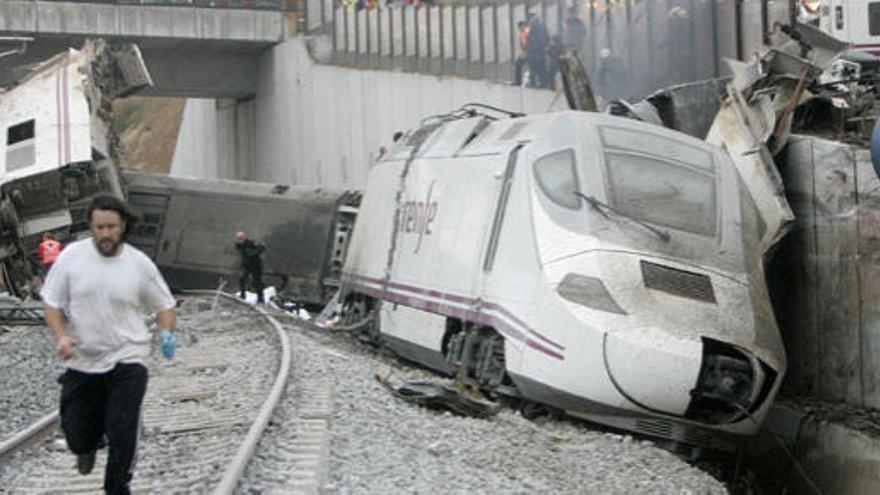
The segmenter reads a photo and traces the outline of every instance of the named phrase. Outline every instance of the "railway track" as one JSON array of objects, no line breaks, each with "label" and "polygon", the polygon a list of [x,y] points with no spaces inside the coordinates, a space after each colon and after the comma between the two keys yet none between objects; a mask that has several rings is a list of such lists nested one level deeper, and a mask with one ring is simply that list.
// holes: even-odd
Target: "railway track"
[{"label": "railway track", "polygon": [[[367,493],[463,493],[477,491],[500,493],[546,492],[567,493],[727,493],[721,484],[646,441],[591,430],[573,421],[551,421],[537,425],[506,409],[487,421],[419,408],[390,394],[374,377],[391,374],[404,381],[438,380],[437,375],[409,364],[379,348],[364,345],[347,331],[330,331],[293,317],[275,315],[284,325],[292,356],[286,386],[274,386],[279,365],[277,328],[247,307],[223,300],[215,316],[209,309],[215,296],[202,294],[190,297],[180,310],[178,357],[168,363],[157,356],[151,363],[150,403],[145,407],[145,433],[132,486],[134,493],[262,493],[266,494]],[[0,493],[100,493],[103,463],[85,478],[77,474],[74,459],[52,425],[48,435],[22,447],[6,461],[0,459]],[[32,394],[58,392],[51,389],[52,352],[46,344],[47,361],[36,367],[25,367],[22,349],[34,347],[31,339],[8,354],[2,344],[20,341],[12,333],[0,337],[0,370],[37,378]],[[268,394],[283,387],[285,392],[272,412],[264,433],[251,435],[260,441],[243,447],[248,431],[260,431],[254,423]],[[1,414],[14,415],[19,403],[0,394]],[[237,456],[248,464],[243,475],[230,465]],[[247,411],[240,420],[222,418],[230,409]],[[9,389],[19,386],[17,381],[1,382]],[[29,417],[31,421],[42,415],[39,407]],[[47,334],[18,331],[21,337]],[[20,421],[3,433],[22,429]]]},{"label": "railway track", "polygon": [[[178,354],[172,361],[163,361],[155,351],[149,364],[150,379],[143,407],[143,435],[131,489],[136,493],[205,492],[232,493],[252,456],[286,385],[290,367],[290,348],[285,331],[273,318],[257,308],[248,311],[234,310],[232,305],[242,305],[233,297],[203,292],[189,294],[179,310]],[[54,417],[41,418],[42,424],[31,428],[13,441],[0,442],[6,452],[1,451],[0,484],[4,493],[97,493],[102,489],[106,450],[99,451],[98,462],[90,475],[80,476],[74,468],[75,458],[67,449]],[[254,311],[261,313],[259,318],[254,318]]]}]

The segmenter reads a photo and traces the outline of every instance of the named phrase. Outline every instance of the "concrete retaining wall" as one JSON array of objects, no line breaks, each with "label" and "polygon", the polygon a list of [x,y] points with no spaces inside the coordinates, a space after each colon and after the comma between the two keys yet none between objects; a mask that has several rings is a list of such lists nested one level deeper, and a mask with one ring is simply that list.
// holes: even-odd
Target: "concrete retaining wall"
[{"label": "concrete retaining wall", "polygon": [[[744,450],[747,462],[762,480],[775,480],[775,486],[767,486],[765,493],[811,494],[815,493],[864,495],[880,493],[880,440],[848,425],[820,419],[789,405],[776,405],[770,412],[760,433],[749,440]],[[847,414],[839,414],[840,418],[846,419]]]},{"label": "concrete retaining wall", "polygon": [[845,402],[859,407],[880,408],[880,254],[880,183],[872,167],[869,150],[819,138],[795,135],[790,142],[781,171],[789,200],[796,215],[796,225],[776,254],[768,276],[789,359],[789,366],[786,384],[793,394],[813,396],[826,401]]},{"label": "concrete retaining wall", "polygon": [[390,145],[393,132],[413,127],[424,117],[450,111],[470,102],[478,102],[506,109],[532,113],[565,108],[565,96],[548,91],[513,87],[489,82],[397,72],[357,70],[316,64],[309,57],[303,39],[293,39],[273,47],[260,59],[257,97],[249,100],[188,100],[172,169],[174,175],[252,180],[335,188],[363,188],[368,167],[376,158],[380,147]]}]

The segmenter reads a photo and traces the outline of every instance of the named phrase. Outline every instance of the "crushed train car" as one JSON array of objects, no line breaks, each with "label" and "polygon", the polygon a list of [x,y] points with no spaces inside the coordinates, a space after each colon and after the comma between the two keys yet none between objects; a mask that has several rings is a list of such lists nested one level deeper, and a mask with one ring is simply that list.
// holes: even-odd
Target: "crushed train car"
[{"label": "crushed train car", "polygon": [[42,232],[51,231],[64,240],[86,230],[84,208],[97,192],[107,192],[121,196],[118,174],[117,139],[110,122],[111,100],[116,97],[125,96],[151,85],[150,77],[139,51],[135,45],[110,46],[101,41],[89,41],[82,49],[63,52],[36,66],[14,86],[0,92],[0,125],[6,131],[0,152],[0,259],[3,265],[4,283],[11,292],[24,297],[33,293],[38,283],[32,254]]},{"label": "crushed train car", "polygon": [[336,291],[359,196],[353,192],[335,192],[307,187],[215,179],[194,179],[122,170],[128,200],[132,210],[141,217],[130,233],[128,241],[153,258],[172,288],[197,289],[217,289],[221,279],[227,280],[230,288],[237,288],[239,255],[234,248],[234,232],[244,231],[267,247],[264,257],[264,280],[279,289],[288,298],[304,303],[322,305]]},{"label": "crushed train car", "polygon": [[375,310],[379,336],[400,354],[443,372],[462,373],[492,394],[509,394],[549,405],[601,423],[683,442],[729,449],[736,434],[753,433],[769,407],[785,372],[785,354],[773,317],[761,267],[759,214],[730,159],[719,147],[661,127],[598,113],[559,112],[498,120],[474,113],[429,122],[409,134],[394,152],[371,169],[345,266],[342,299],[345,310],[362,313],[364,307]]},{"label": "crushed train car", "polygon": [[[346,261],[341,299],[344,322],[374,315],[372,332],[403,356],[445,373],[455,374],[492,395],[509,395],[542,403],[597,422],[679,442],[729,449],[740,436],[756,433],[781,385],[788,364],[765,280],[764,262],[794,220],[772,155],[785,147],[799,102],[845,46],[809,27],[796,25],[790,42],[766,50],[750,64],[736,65],[734,80],[714,81],[633,105],[619,103],[628,118],[585,112],[568,112],[497,119],[471,108],[427,121],[407,135],[397,149],[371,170]],[[570,106],[585,111],[595,106],[586,77],[574,64],[563,66]],[[700,108],[699,96],[708,96],[717,111],[711,118],[688,119],[686,106]],[[662,127],[679,123],[704,141]]]}]

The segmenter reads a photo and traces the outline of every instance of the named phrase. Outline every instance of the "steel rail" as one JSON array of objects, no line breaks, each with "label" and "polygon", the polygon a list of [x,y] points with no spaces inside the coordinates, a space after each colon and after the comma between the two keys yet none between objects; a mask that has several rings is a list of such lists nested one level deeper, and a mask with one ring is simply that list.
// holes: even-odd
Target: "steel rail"
[{"label": "steel rail", "polygon": [[[283,326],[273,317],[261,308],[252,306],[234,296],[219,291],[209,290],[191,290],[181,292],[185,295],[201,295],[214,296],[213,305],[215,307],[220,296],[252,309],[265,318],[275,330],[281,343],[281,363],[268,396],[263,402],[244,439],[229,463],[213,493],[218,494],[232,494],[240,481],[248,464],[255,454],[257,446],[286,387],[292,360],[288,335]],[[0,463],[15,452],[31,444],[58,424],[59,416],[57,411],[47,415],[0,443]]]},{"label": "steel rail", "polygon": [[213,493],[217,495],[232,494],[239,482],[247,465],[253,457],[257,447],[286,386],[291,362],[291,350],[287,334],[282,325],[274,318],[259,307],[250,305],[236,297],[222,292],[202,290],[184,291],[184,294],[207,295],[219,295],[243,305],[247,305],[261,314],[275,329],[282,347],[282,361],[271,390],[267,398],[264,402],[236,454]]},{"label": "steel rail", "polygon": [[58,424],[59,415],[57,411],[44,416],[27,427],[21,430],[0,444],[0,463],[17,450],[27,445],[32,441],[45,433],[52,427]]}]

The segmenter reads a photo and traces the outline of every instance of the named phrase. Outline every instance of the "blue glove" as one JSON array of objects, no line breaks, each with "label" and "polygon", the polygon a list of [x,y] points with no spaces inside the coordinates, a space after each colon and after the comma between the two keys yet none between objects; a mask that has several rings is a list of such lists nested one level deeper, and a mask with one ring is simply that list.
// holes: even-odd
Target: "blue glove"
[{"label": "blue glove", "polygon": [[160,334],[161,346],[161,350],[162,354],[166,359],[170,359],[174,357],[176,349],[176,337],[168,330],[162,330]]}]

